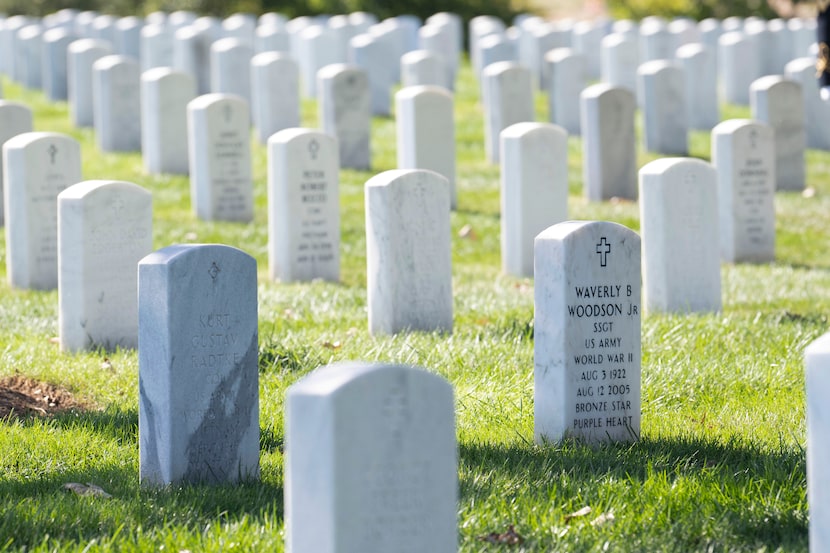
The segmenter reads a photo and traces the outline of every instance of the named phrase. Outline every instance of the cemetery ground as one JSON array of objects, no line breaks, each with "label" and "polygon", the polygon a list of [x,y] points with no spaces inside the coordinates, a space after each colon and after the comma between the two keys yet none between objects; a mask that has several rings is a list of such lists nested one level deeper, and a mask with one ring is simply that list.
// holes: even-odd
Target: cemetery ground
[{"label": "cemetery ground", "polygon": [[[284,395],[288,387],[316,367],[343,359],[418,364],[447,378],[455,388],[460,490],[458,517],[461,551],[806,551],[808,519],[806,495],[804,348],[828,329],[830,308],[830,152],[807,151],[807,193],[776,194],[776,262],[762,265],[723,265],[723,311],[706,315],[645,315],[642,328],[642,434],[636,442],[592,447],[570,441],[541,447],[533,444],[533,280],[501,276],[499,245],[499,169],[485,161],[482,117],[475,80],[466,64],[456,92],[456,133],[458,144],[458,209],[452,215],[454,330],[451,335],[419,333],[370,338],[367,327],[363,185],[374,173],[395,168],[395,119],[373,120],[373,171],[341,171],[341,283],[280,284],[267,279],[266,148],[254,144],[255,219],[252,224],[202,222],[191,213],[188,178],[144,176],[138,154],[100,154],[90,130],[71,129],[66,104],[48,104],[41,95],[4,81],[5,97],[27,102],[35,110],[35,130],[65,132],[82,141],[84,179],[118,179],[137,183],[153,192],[154,249],[177,243],[223,243],[241,248],[258,259],[261,480],[237,486],[142,489],[138,477],[138,360],[135,350],[63,354],[56,345],[58,293],[14,290],[6,282],[4,239],[0,245],[0,378],[24,377],[66,389],[77,408],[48,414],[16,411],[0,421],[0,551],[151,551],[282,551],[284,547],[283,477]],[[582,196],[580,139],[572,136],[569,141],[570,219],[612,220],[639,231],[637,204],[628,201],[589,203]],[[708,133],[692,132],[689,146],[694,157],[710,159]],[[112,497],[73,494],[63,488],[69,482],[96,484]],[[315,104],[304,101],[303,125],[317,128]],[[723,119],[749,117],[749,109],[725,105]],[[496,543],[512,524],[523,544]],[[537,97],[537,120],[547,120],[545,100]],[[638,144],[639,166],[655,158]]]}]

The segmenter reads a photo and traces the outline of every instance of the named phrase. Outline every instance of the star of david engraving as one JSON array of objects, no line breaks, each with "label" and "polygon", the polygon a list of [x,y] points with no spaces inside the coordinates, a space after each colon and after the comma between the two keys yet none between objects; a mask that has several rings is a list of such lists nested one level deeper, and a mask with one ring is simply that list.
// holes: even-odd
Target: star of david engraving
[{"label": "star of david engraving", "polygon": [[611,244],[607,241],[606,237],[602,236],[600,242],[596,246],[596,252],[600,257],[600,263],[601,267],[606,267],[607,263],[607,256],[611,251]]}]

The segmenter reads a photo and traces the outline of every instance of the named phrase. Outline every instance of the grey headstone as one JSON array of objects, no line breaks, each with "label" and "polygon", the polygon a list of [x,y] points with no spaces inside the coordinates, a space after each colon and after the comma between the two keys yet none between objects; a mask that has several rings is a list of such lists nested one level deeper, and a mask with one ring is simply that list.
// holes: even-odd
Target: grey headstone
[{"label": "grey headstone", "polygon": [[259,414],[256,261],[246,253],[225,245],[177,245],[161,249],[142,259],[138,266],[139,342],[139,428],[140,482],[147,487],[187,483],[231,483],[259,478]]},{"label": "grey headstone", "polygon": [[287,282],[321,279],[337,282],[340,276],[340,223],[338,147],[334,137],[312,129],[292,128],[280,131],[268,138],[268,230],[269,274],[272,279]]},{"label": "grey headstone", "polygon": [[552,124],[527,122],[512,125],[501,132],[501,241],[502,271],[506,274],[522,277],[533,277],[533,247],[535,236],[548,227],[567,219],[568,205],[567,132],[562,128]]},{"label": "grey headstone", "polygon": [[203,220],[220,220],[242,222],[250,222],[253,218],[253,190],[249,125],[250,117],[247,103],[238,96],[222,94],[207,94],[196,98],[187,105],[189,161],[189,169],[191,184],[191,200],[195,214]]},{"label": "grey headstone", "polygon": [[50,290],[58,287],[57,232],[57,196],[64,189],[81,181],[81,163],[80,144],[74,138],[56,133],[30,132],[17,135],[3,144],[3,162],[7,276],[11,287],[29,289]]},{"label": "grey headstone", "polygon": [[641,418],[641,247],[639,235],[618,223],[599,221],[569,221],[552,226],[538,235],[535,242],[534,409],[535,440],[538,444],[573,437],[592,443],[607,441],[632,441],[639,438]]},{"label": "grey headstone", "polygon": [[450,242],[450,194],[447,180],[436,173],[424,170],[395,170],[381,173],[371,178],[365,185],[368,307],[370,334],[393,334],[410,330],[451,332],[453,324],[453,305]]},{"label": "grey headstone", "polygon": [[132,183],[99,180],[81,182],[68,187],[58,195],[58,272],[60,345],[63,351],[78,351],[101,347],[109,350],[138,347],[137,263],[152,251],[152,201],[150,192]]},{"label": "grey headstone", "polygon": [[455,553],[458,549],[457,511],[458,507],[458,472],[452,387],[443,378],[416,367],[357,363],[341,363],[320,368],[289,388],[286,399],[285,495],[286,547],[292,552],[337,553],[403,553],[413,551],[428,551],[432,553]]},{"label": "grey headstone", "polygon": [[721,310],[721,283],[719,250],[715,245],[719,243],[718,225],[717,178],[714,168],[705,161],[689,158],[663,158],[648,163],[639,172],[640,219],[643,253],[643,283],[646,312],[707,312]]}]

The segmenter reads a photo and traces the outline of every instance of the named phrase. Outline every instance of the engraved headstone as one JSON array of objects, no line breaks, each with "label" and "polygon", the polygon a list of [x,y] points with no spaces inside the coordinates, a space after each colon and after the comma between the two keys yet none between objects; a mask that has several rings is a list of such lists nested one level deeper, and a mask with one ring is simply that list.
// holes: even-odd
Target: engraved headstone
[{"label": "engraved headstone", "polygon": [[251,60],[254,54],[252,46],[236,38],[225,38],[212,43],[210,50],[210,69],[211,93],[233,94],[245,100],[249,107],[251,103]]},{"label": "engraved headstone", "polygon": [[804,352],[806,380],[806,463],[807,497],[809,509],[809,552],[820,553],[830,550],[830,473],[826,469],[830,462],[830,434],[827,429],[830,424],[830,404],[827,400],[827,395],[830,391],[830,332],[813,341]]},{"label": "engraved headstone", "polygon": [[416,86],[401,89],[396,95],[397,168],[402,169],[425,169],[433,171],[447,178],[450,188],[451,209],[457,206],[456,181],[456,158],[455,127],[452,96],[445,88],[430,86]]},{"label": "engraved headstone", "polygon": [[634,93],[625,88],[602,84],[596,84],[586,88],[581,95],[580,112],[581,119],[583,164],[583,185],[586,198],[591,201],[602,201],[616,197],[637,200],[637,173],[635,127],[634,122],[636,105]]},{"label": "engraved headstone", "polygon": [[527,122],[514,124],[501,132],[501,237],[502,271],[506,274],[523,277],[533,277],[533,255],[534,239],[542,230],[567,219],[568,182],[567,153],[567,133],[560,127],[552,124]]},{"label": "engraved headstone", "polygon": [[458,474],[452,386],[445,379],[417,367],[359,363],[342,363],[319,368],[289,388],[286,396],[285,476],[286,548],[293,552],[350,553],[428,551],[432,553],[455,553],[458,548],[457,512],[458,506]]},{"label": "engraved headstone", "polygon": [[112,53],[112,47],[108,42],[92,39],[81,39],[70,43],[67,49],[67,91],[71,123],[76,127],[93,127],[94,110],[92,88],[93,84],[92,69],[94,62],[103,57]]},{"label": "engraved headstone", "polygon": [[223,94],[210,94],[197,97],[187,105],[189,168],[191,186],[191,200],[195,214],[203,220],[218,220],[248,222],[253,219],[253,189],[249,124],[250,118],[247,103],[238,96]]},{"label": "engraved headstone", "polygon": [[804,106],[801,86],[798,82],[776,75],[769,75],[753,82],[750,89],[750,101],[752,118],[770,125],[774,129],[775,185],[776,190],[802,191],[805,187],[806,173],[805,158],[806,139]]},{"label": "engraved headstone", "polygon": [[449,184],[445,178],[429,170],[395,170],[381,173],[367,181],[365,188],[368,308],[369,330],[371,334],[393,334],[410,330],[451,332],[453,324],[453,307],[451,262],[450,201]]},{"label": "engraved headstone", "polygon": [[339,147],[340,167],[367,171],[370,167],[370,149],[371,129],[370,94],[368,77],[365,71],[358,67],[342,64],[335,64],[323,68],[318,72],[319,86],[318,116],[321,129],[326,133],[336,137]]},{"label": "engraved headstone", "polygon": [[685,76],[682,69],[673,62],[662,60],[655,60],[643,64],[637,69],[643,95],[644,146],[647,151],[665,154],[687,155],[688,148],[687,100],[685,94]]},{"label": "engraved headstone", "polygon": [[169,68],[159,67],[144,72],[141,76],[141,119],[142,123],[141,144],[143,162],[145,171],[150,174],[168,173],[175,174],[187,174],[189,169],[188,154],[187,104],[196,97],[195,84],[192,75]]},{"label": "engraved headstone", "polygon": [[534,415],[535,438],[537,443],[575,437],[590,443],[606,441],[634,441],[640,436],[641,410],[641,261],[640,238],[634,231],[616,223],[600,221],[570,221],[551,226],[535,238]]},{"label": "engraved headstone", "polygon": [[499,134],[506,128],[516,123],[535,121],[535,110],[532,80],[530,70],[512,62],[498,62],[485,67],[482,74],[482,86],[484,110],[486,159],[492,163],[499,163],[500,159],[499,146]]},{"label": "engraved headstone", "polygon": [[264,52],[253,57],[251,61],[252,83],[252,114],[256,135],[260,143],[265,144],[271,135],[281,130],[300,126],[301,108],[299,90],[299,71],[297,63],[286,52]]},{"label": "engraved headstone", "polygon": [[775,261],[775,209],[774,204],[775,178],[774,132],[771,126],[756,121],[733,119],[719,124],[712,130],[712,163],[717,172],[718,188],[720,249],[722,260],[730,263],[745,262],[761,263]]},{"label": "engraved headstone", "polygon": [[[12,101],[0,100],[0,147],[8,140],[16,135],[33,131],[33,117],[31,108],[24,104]],[[4,199],[3,201],[4,190],[2,172],[2,160],[0,160],[0,227],[4,227]]]},{"label": "engraved headstone", "polygon": [[138,347],[137,263],[152,251],[152,201],[150,192],[129,182],[97,180],[78,183],[67,188],[58,195],[58,273],[60,346],[63,351],[77,351],[99,347],[109,349]]},{"label": "engraved headstone", "polygon": [[140,67],[138,61],[128,57],[110,54],[99,59],[93,65],[93,118],[96,141],[100,150],[104,152],[127,152],[140,151],[141,145]]},{"label": "engraved headstone", "polygon": [[272,279],[287,282],[319,279],[339,281],[340,259],[339,169],[337,143],[332,136],[310,129],[292,128],[283,130],[271,136],[268,141],[268,230],[269,274]]},{"label": "engraved headstone", "polygon": [[244,252],[228,246],[188,244],[165,247],[143,258],[138,264],[139,362],[139,428],[140,482],[147,487],[186,483],[231,483],[259,478],[259,416],[256,260]]},{"label": "engraved headstone", "polygon": [[544,60],[547,68],[548,80],[548,115],[549,121],[563,128],[571,135],[580,136],[580,96],[587,84],[586,75],[586,60],[584,56],[568,48],[558,48],[545,53]]},{"label": "engraved headstone", "polygon": [[717,68],[715,55],[710,48],[700,43],[686,44],[677,50],[676,58],[683,69],[687,112],[687,120],[689,128],[693,129],[709,131],[720,122],[720,112],[717,85]]},{"label": "engraved headstone", "polygon": [[30,289],[49,290],[57,288],[58,282],[57,235],[57,196],[64,189],[81,181],[81,160],[80,145],[75,139],[58,133],[28,132],[16,136],[3,143],[4,201],[6,233],[6,258],[8,282],[13,287]]},{"label": "engraved headstone", "polygon": [[714,245],[719,243],[718,222],[717,176],[713,167],[705,161],[689,158],[663,158],[648,163],[639,172],[639,195],[642,244],[644,304],[647,312],[696,312],[719,311],[721,307],[720,251]]}]

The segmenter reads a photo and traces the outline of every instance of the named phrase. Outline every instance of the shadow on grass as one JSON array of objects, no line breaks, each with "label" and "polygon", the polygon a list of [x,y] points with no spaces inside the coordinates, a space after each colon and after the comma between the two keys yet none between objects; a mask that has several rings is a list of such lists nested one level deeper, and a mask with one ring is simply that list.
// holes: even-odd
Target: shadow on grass
[{"label": "shadow on grass", "polygon": [[[544,446],[474,444],[460,444],[461,494],[462,505],[503,497],[506,489],[515,489],[517,495],[527,495],[533,504],[543,504],[554,495],[565,506],[569,500],[579,501],[586,497],[614,497],[618,492],[600,491],[604,483],[622,484],[629,499],[645,494],[664,493],[663,501],[674,493],[674,483],[689,482],[710,493],[694,497],[689,509],[717,513],[718,523],[725,528],[724,542],[767,547],[771,550],[791,546],[801,550],[806,546],[808,526],[806,507],[806,475],[805,452],[797,448],[781,447],[770,450],[736,437],[725,442],[715,439],[695,437],[670,438],[645,439],[629,444],[610,444],[591,446],[570,440]],[[699,536],[677,537],[688,550],[697,550]],[[678,514],[678,521],[689,515]]]}]

